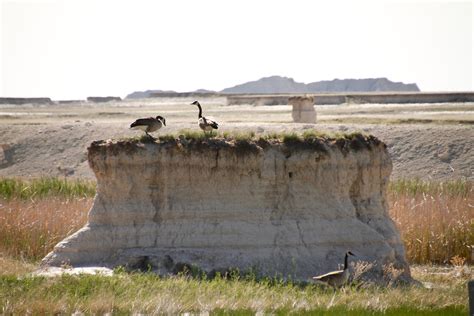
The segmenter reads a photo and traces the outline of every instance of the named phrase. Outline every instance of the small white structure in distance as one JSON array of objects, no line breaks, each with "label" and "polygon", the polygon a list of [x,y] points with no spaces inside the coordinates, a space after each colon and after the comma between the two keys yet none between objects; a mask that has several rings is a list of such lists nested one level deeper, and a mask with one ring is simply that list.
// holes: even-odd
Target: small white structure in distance
[{"label": "small white structure in distance", "polygon": [[301,123],[316,123],[316,112],[314,106],[314,98],[311,96],[297,96],[288,98],[288,103],[293,106],[292,113],[292,117],[294,122]]}]

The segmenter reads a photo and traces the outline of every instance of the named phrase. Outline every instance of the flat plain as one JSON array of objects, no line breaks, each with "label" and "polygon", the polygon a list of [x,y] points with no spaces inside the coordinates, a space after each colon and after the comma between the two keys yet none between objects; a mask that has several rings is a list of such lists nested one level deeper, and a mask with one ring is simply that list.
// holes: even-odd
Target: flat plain
[{"label": "flat plain", "polygon": [[[387,144],[393,163],[392,179],[415,178],[430,180],[466,179],[474,181],[474,103],[394,104],[349,104],[316,106],[317,124],[293,123],[291,115],[291,105],[269,106],[255,106],[249,105],[227,106],[224,98],[201,99],[204,115],[212,117],[220,124],[219,131],[252,131],[258,134],[277,132],[303,132],[309,130],[336,132],[349,132],[358,131],[377,136]],[[0,176],[17,177],[36,177],[44,175],[94,178],[86,162],[86,148],[92,141],[101,139],[134,137],[143,132],[128,129],[129,125],[137,118],[161,115],[166,118],[167,126],[155,133],[156,136],[186,130],[199,130],[197,124],[197,107],[191,105],[192,99],[152,99],[125,100],[121,102],[93,103],[88,102],[42,106],[32,104],[19,106],[1,105],[0,110]]]}]

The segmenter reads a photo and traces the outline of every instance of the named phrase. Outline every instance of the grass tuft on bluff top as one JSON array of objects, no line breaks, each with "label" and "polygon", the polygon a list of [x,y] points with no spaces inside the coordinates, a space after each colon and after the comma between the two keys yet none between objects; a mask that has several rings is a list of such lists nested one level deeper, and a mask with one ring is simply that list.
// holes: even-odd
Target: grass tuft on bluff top
[{"label": "grass tuft on bluff top", "polygon": [[[221,132],[213,131],[206,133],[195,130],[180,130],[179,132],[171,134],[164,134],[155,139],[145,135],[137,137],[119,139],[119,142],[164,143],[173,143],[190,144],[203,143],[218,145],[224,145],[234,143],[238,143],[240,147],[244,147],[245,143],[252,144],[283,144],[301,149],[318,149],[323,151],[327,150],[325,144],[332,146],[334,144],[344,151],[351,149],[356,151],[364,148],[370,149],[372,144],[378,145],[380,142],[377,138],[360,132],[344,133],[334,132],[336,133],[322,132],[315,130],[307,130],[302,133],[292,132],[273,132],[258,134],[253,131],[246,131],[242,132],[234,131],[227,131]],[[105,142],[98,142],[99,145]]]},{"label": "grass tuft on bluff top", "polygon": [[355,138],[362,137],[367,138],[368,136],[361,132],[342,133],[338,132],[323,132],[315,130],[307,130],[302,133],[294,132],[271,132],[260,134],[253,131],[225,131],[221,132],[213,131],[205,133],[197,130],[182,129],[176,133],[164,134],[160,135],[155,139],[145,135],[121,138],[119,141],[145,142],[162,142],[173,141],[181,139],[199,141],[211,139],[215,139],[245,141],[251,141],[255,142],[261,140],[287,142],[299,141],[302,142],[315,139],[334,140],[352,140]]},{"label": "grass tuft on bluff top", "polygon": [[225,131],[221,132],[213,131],[206,133],[202,131],[185,129],[171,134],[164,134],[154,138],[145,135],[140,137],[125,138],[114,141],[99,141],[93,142],[89,148],[89,153],[97,151],[101,151],[109,146],[115,148],[112,152],[118,152],[121,150],[129,150],[133,152],[139,147],[135,144],[154,144],[173,145],[189,149],[195,148],[204,149],[209,147],[213,149],[226,148],[235,148],[238,155],[256,154],[263,148],[270,146],[282,146],[282,150],[288,152],[294,150],[306,150],[317,151],[321,153],[328,153],[330,148],[337,148],[345,155],[352,151],[367,150],[372,150],[381,144],[381,141],[374,136],[365,134],[361,132],[341,133],[337,132],[333,133],[314,130],[307,130],[302,133],[292,131],[288,132],[279,132],[257,133],[253,131]]}]

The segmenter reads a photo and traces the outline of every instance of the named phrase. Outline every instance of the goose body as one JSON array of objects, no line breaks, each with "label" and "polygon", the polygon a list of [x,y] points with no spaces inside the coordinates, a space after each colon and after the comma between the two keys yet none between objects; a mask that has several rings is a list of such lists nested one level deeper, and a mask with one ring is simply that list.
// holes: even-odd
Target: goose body
[{"label": "goose body", "polygon": [[211,131],[214,129],[218,129],[218,123],[212,120],[208,119],[204,117],[200,117],[198,120],[198,124],[200,128],[204,131]]},{"label": "goose body", "polygon": [[338,288],[344,285],[345,285],[349,278],[348,259],[348,255],[354,256],[353,252],[348,251],[345,255],[344,264],[344,268],[341,270],[332,271],[322,275],[316,276],[312,278],[313,280],[327,284],[335,288]]},{"label": "goose body", "polygon": [[214,121],[203,116],[202,115],[202,109],[200,104],[198,101],[194,101],[194,102],[190,104],[195,105],[197,105],[199,109],[198,120],[198,124],[201,129],[205,132],[211,131],[214,129],[218,129],[218,123]]},{"label": "goose body", "polygon": [[136,129],[144,131],[147,135],[151,137],[150,132],[154,132],[158,130],[164,126],[166,126],[166,119],[161,116],[156,116],[158,117],[154,117],[142,118],[138,119],[130,125],[131,130],[132,129]]}]

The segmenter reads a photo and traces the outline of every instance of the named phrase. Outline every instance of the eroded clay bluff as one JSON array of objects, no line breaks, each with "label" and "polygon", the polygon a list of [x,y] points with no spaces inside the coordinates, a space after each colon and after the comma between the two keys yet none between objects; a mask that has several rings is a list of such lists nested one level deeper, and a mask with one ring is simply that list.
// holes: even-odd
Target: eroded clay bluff
[{"label": "eroded clay bluff", "polygon": [[59,266],[65,263],[74,266],[137,266],[145,264],[160,274],[174,273],[186,266],[195,266],[211,274],[228,268],[251,269],[259,274],[272,276],[280,275],[302,280],[337,268],[347,250],[354,252],[357,260],[377,262],[377,267],[391,263],[410,279],[410,274],[399,233],[387,213],[386,190],[392,166],[385,144],[374,137],[357,134],[339,139],[317,138],[305,141],[289,140],[285,142],[275,140],[241,141],[220,139],[192,140],[181,138],[163,142],[115,141],[110,140],[93,142],[88,149],[89,164],[95,173],[98,183],[97,195],[89,213],[87,225],[61,242],[43,260],[43,265]]}]

